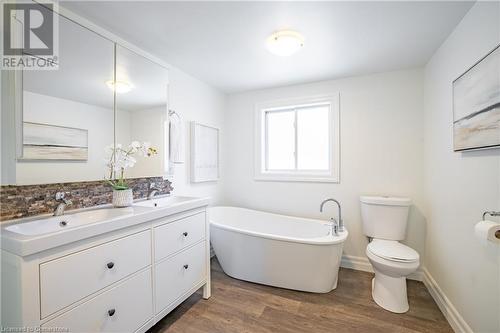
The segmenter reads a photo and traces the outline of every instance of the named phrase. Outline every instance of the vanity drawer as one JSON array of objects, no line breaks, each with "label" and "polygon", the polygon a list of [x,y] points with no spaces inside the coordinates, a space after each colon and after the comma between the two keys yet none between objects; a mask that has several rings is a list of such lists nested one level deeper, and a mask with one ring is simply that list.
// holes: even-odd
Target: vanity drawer
[{"label": "vanity drawer", "polygon": [[160,312],[206,277],[206,243],[203,241],[198,244],[156,265],[155,275],[156,287],[156,295],[155,299],[156,305],[156,313]]},{"label": "vanity drawer", "polygon": [[154,228],[155,257],[155,261],[158,261],[174,253],[199,241],[205,237],[205,212],[197,214],[163,225]]},{"label": "vanity drawer", "polygon": [[43,318],[135,272],[151,264],[151,231],[147,230],[75,253],[70,255],[47,262],[40,265],[40,281],[41,317]]},{"label": "vanity drawer", "polygon": [[42,328],[46,329],[60,327],[67,329],[71,332],[134,332],[149,320],[153,315],[152,300],[151,269],[148,269],[120,283],[115,287],[101,294],[77,307],[42,325]]}]

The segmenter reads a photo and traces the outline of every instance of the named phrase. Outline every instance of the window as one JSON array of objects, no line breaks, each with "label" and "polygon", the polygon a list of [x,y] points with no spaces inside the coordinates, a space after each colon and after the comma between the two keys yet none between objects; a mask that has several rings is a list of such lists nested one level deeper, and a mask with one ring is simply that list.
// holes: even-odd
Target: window
[{"label": "window", "polygon": [[329,96],[325,97],[304,99],[286,102],[266,103],[257,106],[256,115],[256,129],[255,176],[257,180],[337,182],[339,182],[339,129],[338,98]]}]

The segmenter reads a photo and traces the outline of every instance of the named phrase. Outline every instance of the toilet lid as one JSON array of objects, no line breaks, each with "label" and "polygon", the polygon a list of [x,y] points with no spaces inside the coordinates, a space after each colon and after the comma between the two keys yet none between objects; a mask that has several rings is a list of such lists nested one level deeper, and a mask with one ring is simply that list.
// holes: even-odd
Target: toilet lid
[{"label": "toilet lid", "polygon": [[419,254],[413,249],[407,246],[396,241],[374,239],[368,244],[367,248],[371,253],[379,257],[389,260],[407,262],[413,262],[419,260]]}]

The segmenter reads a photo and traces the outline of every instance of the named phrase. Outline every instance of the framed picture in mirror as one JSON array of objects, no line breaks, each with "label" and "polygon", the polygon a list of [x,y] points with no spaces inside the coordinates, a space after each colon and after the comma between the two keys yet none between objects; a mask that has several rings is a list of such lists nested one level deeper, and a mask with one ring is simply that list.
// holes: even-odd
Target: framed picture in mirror
[{"label": "framed picture in mirror", "polygon": [[23,159],[30,160],[63,160],[86,161],[88,158],[88,131],[84,129],[37,123],[23,122]]}]

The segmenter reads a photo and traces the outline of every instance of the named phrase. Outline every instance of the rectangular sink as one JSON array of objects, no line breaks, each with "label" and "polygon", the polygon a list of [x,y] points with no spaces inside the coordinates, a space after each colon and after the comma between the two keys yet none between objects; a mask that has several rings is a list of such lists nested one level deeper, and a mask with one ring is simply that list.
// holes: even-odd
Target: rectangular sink
[{"label": "rectangular sink", "polygon": [[81,240],[131,227],[185,211],[206,206],[210,203],[208,198],[200,198],[173,196],[158,197],[148,200],[134,203],[131,207],[121,208],[112,208],[108,205],[85,210],[71,211],[62,216],[42,216],[10,221],[3,224],[0,229],[1,249],[17,255],[25,256],[37,253]]},{"label": "rectangular sink", "polygon": [[5,228],[5,230],[22,235],[33,236],[62,231],[67,229],[99,222],[108,221],[129,215],[133,215],[134,211],[132,207],[128,207],[126,208],[109,208],[84,211],[78,213],[45,218],[29,222],[14,224]]},{"label": "rectangular sink", "polygon": [[183,203],[194,199],[190,197],[175,196],[171,197],[154,198],[150,200],[141,201],[134,204],[136,206],[142,207],[161,208],[167,207]]},{"label": "rectangular sink", "polygon": [[100,222],[107,222],[124,217],[133,215],[152,208],[165,208],[178,205],[192,200],[195,198],[176,196],[170,197],[160,197],[150,200],[135,203],[132,207],[120,208],[106,208],[90,210],[61,216],[48,217],[32,221],[12,225],[5,227],[5,230],[21,235],[28,236],[35,236],[47,234],[66,230],[85,225],[88,225]]}]

